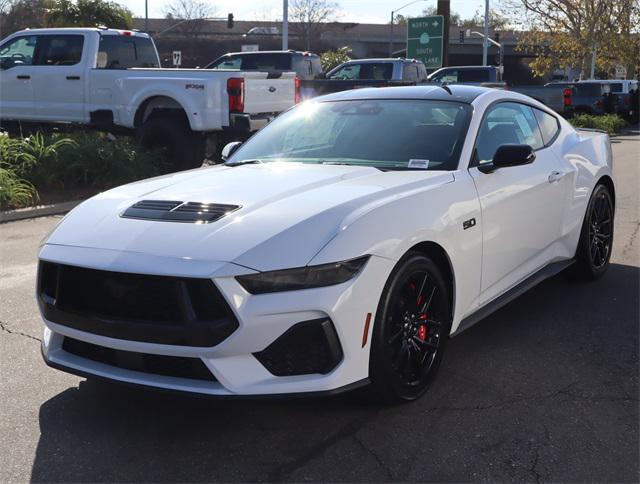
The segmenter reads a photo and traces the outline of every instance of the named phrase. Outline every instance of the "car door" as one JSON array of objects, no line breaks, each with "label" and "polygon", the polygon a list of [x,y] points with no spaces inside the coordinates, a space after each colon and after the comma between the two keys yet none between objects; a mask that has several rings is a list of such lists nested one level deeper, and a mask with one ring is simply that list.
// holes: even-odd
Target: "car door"
[{"label": "car door", "polygon": [[[474,180],[481,205],[483,240],[482,278],[480,303],[488,302],[532,274],[552,260],[554,252],[554,244],[560,237],[566,186],[557,182],[562,178],[559,161],[550,148],[546,147],[532,108],[527,105],[514,102],[501,102],[494,105],[487,110],[477,135],[473,165],[469,171]],[[501,168],[489,173],[482,173],[476,166],[491,161],[496,150],[501,144],[528,144],[535,150],[536,158],[531,164]]]},{"label": "car door", "polygon": [[0,118],[22,120],[29,120],[34,119],[34,90],[32,80],[32,66],[36,51],[38,36],[34,35],[22,35],[13,38],[4,43],[0,48]]},{"label": "car door", "polygon": [[56,34],[42,36],[39,45],[37,58],[33,68],[32,81],[34,89],[34,101],[38,118],[43,120],[84,122],[88,120],[85,114],[85,70],[83,61],[84,34]]}]

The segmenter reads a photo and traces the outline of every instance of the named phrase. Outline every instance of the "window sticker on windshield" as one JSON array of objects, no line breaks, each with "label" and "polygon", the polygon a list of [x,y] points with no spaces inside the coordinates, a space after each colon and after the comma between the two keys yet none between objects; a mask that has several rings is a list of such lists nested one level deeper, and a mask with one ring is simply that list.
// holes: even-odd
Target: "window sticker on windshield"
[{"label": "window sticker on windshield", "polygon": [[408,168],[424,169],[428,169],[429,165],[429,160],[419,159],[410,159],[408,164]]}]

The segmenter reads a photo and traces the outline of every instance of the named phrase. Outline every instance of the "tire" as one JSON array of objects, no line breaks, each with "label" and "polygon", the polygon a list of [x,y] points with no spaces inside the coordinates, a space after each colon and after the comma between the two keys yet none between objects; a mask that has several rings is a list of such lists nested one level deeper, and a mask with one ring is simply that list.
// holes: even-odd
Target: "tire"
[{"label": "tire", "polygon": [[441,362],[451,327],[451,311],[447,286],[438,267],[431,259],[418,252],[409,252],[394,268],[384,288],[377,311],[373,331],[369,370],[371,383],[368,390],[378,400],[389,403],[397,403],[415,400],[425,393],[433,381]]},{"label": "tire", "polygon": [[139,127],[136,136],[138,143],[149,149],[160,149],[164,154],[164,163],[168,169],[162,171],[177,171],[200,167],[204,159],[205,142],[202,136],[198,133],[191,131],[187,121],[183,116],[173,115],[163,115],[150,117],[143,125]]},{"label": "tire", "polygon": [[606,271],[609,266],[614,234],[614,217],[613,202],[608,189],[603,184],[598,184],[594,190],[587,208],[576,253],[576,262],[573,268],[573,275],[584,280],[594,280],[600,278]]}]

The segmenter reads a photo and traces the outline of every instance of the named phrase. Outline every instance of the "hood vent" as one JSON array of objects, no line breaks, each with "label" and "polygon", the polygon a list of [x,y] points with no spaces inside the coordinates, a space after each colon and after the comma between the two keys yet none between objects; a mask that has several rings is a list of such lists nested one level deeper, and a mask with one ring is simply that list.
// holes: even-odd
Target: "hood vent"
[{"label": "hood vent", "polygon": [[208,223],[213,222],[234,211],[241,207],[237,205],[173,201],[151,200],[144,200],[136,203],[124,211],[121,216],[125,218],[192,223]]}]

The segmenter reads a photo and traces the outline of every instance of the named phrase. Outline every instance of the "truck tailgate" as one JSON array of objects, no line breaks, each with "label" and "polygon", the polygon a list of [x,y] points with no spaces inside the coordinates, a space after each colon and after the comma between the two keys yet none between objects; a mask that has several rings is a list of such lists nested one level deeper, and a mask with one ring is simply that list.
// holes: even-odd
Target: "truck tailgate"
[{"label": "truck tailgate", "polygon": [[279,113],[294,105],[295,100],[295,73],[291,72],[283,73],[277,78],[269,78],[269,73],[265,72],[242,72],[245,79],[245,89],[244,112],[249,114],[270,113]]}]

